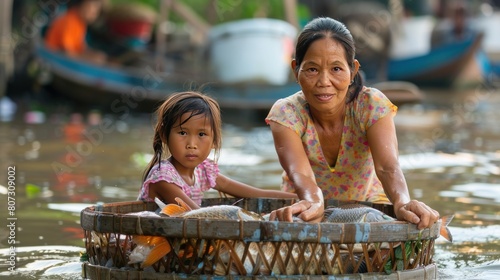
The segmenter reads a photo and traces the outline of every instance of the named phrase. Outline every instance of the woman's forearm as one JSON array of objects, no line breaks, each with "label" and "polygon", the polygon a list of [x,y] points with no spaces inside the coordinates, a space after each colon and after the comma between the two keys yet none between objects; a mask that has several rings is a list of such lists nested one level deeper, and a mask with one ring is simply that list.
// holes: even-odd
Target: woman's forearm
[{"label": "woman's forearm", "polygon": [[315,203],[324,203],[323,194],[320,188],[316,184],[315,179],[305,175],[298,173],[293,173],[288,175],[289,178],[294,186],[295,191],[297,195],[300,200],[306,200]]},{"label": "woman's forearm", "polygon": [[399,207],[406,204],[410,201],[410,197],[407,185],[403,174],[401,168],[389,168],[387,169],[380,169],[376,171],[378,177],[381,182],[385,192],[389,200],[395,207]]}]

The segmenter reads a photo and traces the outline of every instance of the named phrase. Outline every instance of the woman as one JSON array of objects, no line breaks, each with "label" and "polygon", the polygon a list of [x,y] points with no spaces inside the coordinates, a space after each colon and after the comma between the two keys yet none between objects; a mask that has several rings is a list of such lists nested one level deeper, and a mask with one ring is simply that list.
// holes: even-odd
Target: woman
[{"label": "woman", "polygon": [[316,18],[305,26],[298,38],[295,53],[296,57],[291,64],[296,79],[302,90],[286,98],[278,100],[272,108],[266,120],[270,126],[281,165],[284,169],[283,189],[297,193],[300,201],[291,206],[282,208],[272,212],[271,219],[292,221],[292,216],[297,215],[305,221],[320,222],[324,208],[323,202],[325,198],[333,198],[341,200],[363,200],[381,203],[386,202],[393,203],[397,218],[417,224],[419,228],[429,227],[438,220],[439,214],[424,203],[410,199],[406,183],[398,162],[398,147],[393,117],[398,109],[377,89],[364,87],[359,72],[360,63],[355,59],[354,41],[349,31],[342,23],[330,18]]}]

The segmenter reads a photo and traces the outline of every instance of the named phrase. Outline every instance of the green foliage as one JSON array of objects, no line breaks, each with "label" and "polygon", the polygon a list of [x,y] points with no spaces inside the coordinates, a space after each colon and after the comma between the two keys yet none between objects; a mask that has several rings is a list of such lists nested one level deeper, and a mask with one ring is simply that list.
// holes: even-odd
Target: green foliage
[{"label": "green foliage", "polygon": [[[406,241],[404,244],[404,258],[403,256],[403,252],[402,245],[401,245],[394,249],[394,259],[396,266],[396,270],[400,271],[404,270],[404,259],[408,260],[412,255],[412,250],[411,241]],[[388,274],[390,274],[394,271],[392,271],[393,263],[392,259],[389,259],[384,267],[384,271]],[[421,237],[422,231],[420,231],[419,238],[414,248],[414,252],[418,254],[421,250],[422,248],[422,244]]]},{"label": "green foliage", "polygon": [[111,4],[113,5],[125,3],[135,2],[139,3],[144,4],[151,7],[155,10],[157,11],[160,4],[160,0],[121,0],[110,0]]},{"label": "green foliage", "polygon": [[[217,24],[242,19],[258,17],[263,17],[280,19],[285,20],[285,11],[282,0],[219,0],[215,1],[209,0],[177,0],[189,7],[202,18],[208,21],[212,24]],[[158,12],[159,10],[161,0],[133,0],[135,2],[147,5],[151,7]],[[174,13],[170,12],[169,19],[174,22],[183,22],[182,18]],[[111,0],[111,4],[130,3],[130,0]],[[309,13],[299,6],[298,10],[302,16]],[[213,11],[212,19],[208,18],[209,11]],[[213,4],[213,7],[209,6]]]}]

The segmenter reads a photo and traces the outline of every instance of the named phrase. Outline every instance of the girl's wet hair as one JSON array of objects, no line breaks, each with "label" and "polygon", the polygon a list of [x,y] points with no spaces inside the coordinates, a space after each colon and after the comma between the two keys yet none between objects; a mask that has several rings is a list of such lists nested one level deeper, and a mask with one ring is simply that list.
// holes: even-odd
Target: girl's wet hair
[{"label": "girl's wet hair", "polygon": [[[168,142],[169,133],[173,128],[183,124],[193,117],[201,115],[205,116],[209,121],[214,137],[213,145],[215,150],[215,154],[217,158],[221,148],[222,134],[222,123],[219,104],[214,99],[206,95],[192,91],[187,91],[173,94],[163,102],[156,111],[156,115],[157,119],[154,131],[153,144],[154,156],[144,172],[143,181],[145,180],[149,172],[155,164],[160,164],[163,155],[168,157],[170,154]],[[187,113],[191,115],[180,124],[181,116]]]},{"label": "girl's wet hair", "polygon": [[[309,22],[303,29],[299,35],[296,45],[295,53],[296,67],[293,71],[298,72],[303,61],[305,55],[311,44],[319,39],[329,38],[339,43],[344,47],[347,62],[352,72],[354,70],[355,50],[355,45],[354,40],[350,32],[343,23],[331,18],[325,17],[318,17]],[[349,87],[349,95],[346,102],[351,102],[356,98],[363,87],[363,81],[359,71],[358,71],[355,76],[352,83]]]}]

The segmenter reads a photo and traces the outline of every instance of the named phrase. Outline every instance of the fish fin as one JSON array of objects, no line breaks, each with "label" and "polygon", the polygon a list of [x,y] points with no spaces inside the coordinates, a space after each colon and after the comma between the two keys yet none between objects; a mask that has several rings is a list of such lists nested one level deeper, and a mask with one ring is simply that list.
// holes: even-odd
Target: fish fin
[{"label": "fish fin", "polygon": [[384,221],[393,221],[397,220],[395,218],[390,216],[386,214],[383,214],[382,216]]},{"label": "fish fin", "polygon": [[161,213],[170,217],[176,217],[188,211],[180,205],[172,204],[167,204],[161,211]]},{"label": "fish fin", "polygon": [[175,200],[182,208],[186,209],[186,212],[192,210],[192,208],[180,198],[178,197],[176,197]]},{"label": "fish fin", "polygon": [[149,266],[150,266],[156,262],[171,251],[171,246],[169,242],[165,238],[164,242],[157,244],[150,252],[146,258],[141,264],[142,269],[143,268]]},{"label": "fish fin", "polygon": [[455,215],[449,215],[441,218],[442,221],[440,231],[440,235],[450,242],[453,240],[452,235],[448,227],[449,223],[450,223],[454,216]]},{"label": "fish fin", "polygon": [[191,250],[191,252],[188,250],[184,249],[180,251],[178,255],[180,257],[186,258],[187,259],[191,258],[193,254]]},{"label": "fish fin", "polygon": [[160,236],[151,236],[149,245],[151,246],[155,246],[168,240],[164,237]]},{"label": "fish fin", "polygon": [[232,204],[230,205],[234,206],[243,200],[243,198],[240,198],[240,199],[236,201]]},{"label": "fish fin", "polygon": [[187,246],[189,247],[180,250],[178,254],[179,257],[188,259],[192,257],[194,253],[194,249],[190,246]]},{"label": "fish fin", "polygon": [[188,212],[192,210],[192,208],[180,198],[176,197],[175,200],[178,204],[177,205],[172,203],[166,205],[161,209],[160,213],[171,217],[175,217],[180,215],[186,212]]},{"label": "fish fin", "polygon": [[160,209],[162,209],[167,205],[157,197],[156,196],[154,200],[157,205]]},{"label": "fish fin", "polygon": [[150,236],[138,235],[134,235],[132,239],[133,242],[139,245],[155,246],[167,240],[165,239],[167,238],[160,236]]},{"label": "fish fin", "polygon": [[208,256],[209,254],[210,256],[215,249],[215,247],[213,246],[209,246],[208,252]]},{"label": "fish fin", "polygon": [[134,235],[132,239],[134,243],[138,244],[139,245],[148,245],[151,236],[138,235]]}]

